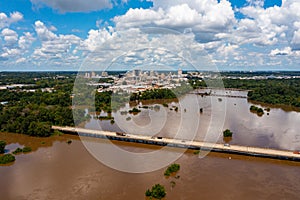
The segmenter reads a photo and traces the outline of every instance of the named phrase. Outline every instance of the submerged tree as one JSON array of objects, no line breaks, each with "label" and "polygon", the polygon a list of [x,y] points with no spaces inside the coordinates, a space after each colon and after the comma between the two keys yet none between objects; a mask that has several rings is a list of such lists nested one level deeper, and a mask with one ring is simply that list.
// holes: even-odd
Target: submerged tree
[{"label": "submerged tree", "polygon": [[233,134],[229,129],[225,129],[227,130],[223,131],[223,137],[232,137],[232,133]]},{"label": "submerged tree", "polygon": [[145,195],[151,199],[152,197],[157,199],[161,199],[165,197],[166,196],[166,192],[164,186],[163,186],[159,184],[155,184],[150,191],[148,188],[145,193]]},{"label": "submerged tree", "polygon": [[0,152],[1,154],[5,152],[4,149],[5,151],[6,142],[4,141],[0,141]]}]

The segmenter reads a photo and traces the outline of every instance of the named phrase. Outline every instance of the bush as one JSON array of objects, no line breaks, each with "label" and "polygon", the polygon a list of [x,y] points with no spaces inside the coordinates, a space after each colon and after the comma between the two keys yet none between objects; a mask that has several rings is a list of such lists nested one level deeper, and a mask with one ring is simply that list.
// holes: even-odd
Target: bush
[{"label": "bush", "polygon": [[192,153],[196,155],[200,154],[200,150],[196,150]]},{"label": "bush", "polygon": [[225,129],[227,130],[223,131],[223,137],[232,137],[232,133],[233,134],[229,129]]},{"label": "bush", "polygon": [[31,152],[32,151],[31,147],[25,146],[23,149],[19,148],[17,148],[14,152],[13,150],[13,154],[26,153]]},{"label": "bush", "polygon": [[150,190],[148,188],[145,193],[145,196],[150,197],[152,194]]},{"label": "bush", "polygon": [[128,111],[130,113],[138,113],[142,111],[138,109],[134,107],[134,108]]},{"label": "bush", "polygon": [[51,124],[48,122],[36,122],[34,121],[30,123],[28,130],[29,135],[33,136],[44,137],[49,137],[51,134]]},{"label": "bush", "polygon": [[157,199],[161,199],[165,197],[166,195],[165,189],[164,186],[160,185],[161,184],[157,184],[153,186],[151,190],[151,192],[148,188],[147,191],[145,193],[146,196],[152,198],[152,197]]},{"label": "bush", "polygon": [[176,172],[180,170],[180,165],[175,163],[171,165],[166,169],[166,170],[164,174],[166,176],[170,176],[171,174]]},{"label": "bush", "polygon": [[20,148],[17,148],[14,152],[13,150],[13,154],[23,153],[22,152],[24,151]]},{"label": "bush", "polygon": [[0,164],[5,164],[10,163],[15,161],[15,157],[13,155],[9,154],[5,154],[5,155],[0,156]]},{"label": "bush", "polygon": [[25,146],[23,149],[23,153],[27,153],[32,151],[31,147]]},{"label": "bush", "polygon": [[253,105],[251,105],[250,110],[252,112],[256,113],[257,115],[262,116],[264,114],[264,110],[261,108],[257,107]]},{"label": "bush", "polygon": [[4,141],[0,141],[0,154],[4,153],[5,151],[6,142]]}]

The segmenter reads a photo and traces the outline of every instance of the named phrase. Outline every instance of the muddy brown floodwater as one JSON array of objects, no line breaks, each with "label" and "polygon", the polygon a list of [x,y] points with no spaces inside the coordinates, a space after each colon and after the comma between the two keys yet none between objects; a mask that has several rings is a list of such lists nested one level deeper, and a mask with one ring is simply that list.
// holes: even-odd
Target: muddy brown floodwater
[{"label": "muddy brown floodwater", "polygon": [[[300,112],[295,111],[287,108],[274,107],[265,104],[263,105],[248,102],[246,98],[229,98],[213,96],[197,96],[198,100],[195,104],[195,94],[189,94],[181,98],[179,102],[170,102],[168,108],[164,107],[160,103],[150,102],[143,103],[149,106],[159,105],[161,110],[157,111],[141,108],[141,113],[134,115],[128,113],[122,116],[121,111],[128,110],[134,106],[131,105],[112,113],[115,118],[115,123],[111,124],[109,120],[105,120],[101,121],[94,118],[84,125],[86,128],[95,129],[101,129],[111,131],[121,131],[136,134],[144,134],[172,138],[176,137],[179,139],[190,139],[191,134],[195,134],[191,139],[202,141],[206,138],[209,141],[223,143],[223,136],[221,132],[226,129],[230,129],[233,133],[231,144],[288,150],[300,150],[300,133],[298,129],[300,121]],[[263,117],[249,111],[250,105],[255,105],[264,109],[270,108],[270,112],[266,111]],[[220,134],[215,133],[211,137],[207,134],[209,127],[220,127]],[[224,91],[229,95],[247,96],[247,94],[241,91]],[[177,112],[173,110],[176,105],[179,108]],[[199,114],[199,108],[203,108],[203,112]],[[195,127],[198,122],[198,129],[190,127]],[[182,134],[177,134],[180,129]],[[101,113],[101,115],[106,115],[106,113]],[[130,120],[125,120],[130,116]]]},{"label": "muddy brown floodwater", "polygon": [[[31,146],[34,152],[17,155],[15,163],[7,166],[0,166],[0,199],[7,200],[30,200],[47,199],[67,200],[71,199],[78,200],[84,199],[89,200],[109,199],[116,200],[122,199],[139,200],[145,200],[145,191],[157,183],[164,185],[167,191],[166,199],[173,200],[188,200],[235,199],[239,200],[266,199],[274,200],[279,199],[299,199],[300,191],[300,163],[234,155],[213,153],[200,160],[192,151],[188,151],[175,162],[181,164],[181,168],[177,175],[181,176],[177,180],[174,176],[166,179],[163,175],[165,168],[149,173],[137,174],[125,173],[111,169],[93,158],[87,151],[78,136],[65,135],[46,138],[37,138],[9,133],[0,133],[0,140],[6,140],[11,151],[19,145]],[[125,149],[140,152],[154,150],[159,147],[121,142],[113,142]],[[103,143],[103,139],[94,139],[93,142]],[[72,144],[67,144],[67,140],[72,140]],[[176,182],[173,188],[171,181]]]}]

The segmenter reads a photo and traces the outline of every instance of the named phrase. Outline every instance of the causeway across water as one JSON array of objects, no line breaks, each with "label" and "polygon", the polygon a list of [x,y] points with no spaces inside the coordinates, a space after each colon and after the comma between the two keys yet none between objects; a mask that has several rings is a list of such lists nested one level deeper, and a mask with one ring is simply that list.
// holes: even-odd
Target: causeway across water
[{"label": "causeway across water", "polygon": [[167,146],[179,148],[187,148],[191,149],[209,151],[225,153],[233,154],[237,154],[249,156],[253,156],[269,158],[285,160],[300,161],[300,156],[299,152],[288,151],[284,150],[279,150],[266,148],[254,147],[235,145],[226,145],[218,143],[211,143],[196,141],[192,141],[159,137],[154,137],[139,135],[106,131],[87,129],[83,128],[52,126],[52,130],[58,130],[66,133],[75,134],[82,136],[102,138],[127,142],[131,142],[147,144],[163,146]]}]

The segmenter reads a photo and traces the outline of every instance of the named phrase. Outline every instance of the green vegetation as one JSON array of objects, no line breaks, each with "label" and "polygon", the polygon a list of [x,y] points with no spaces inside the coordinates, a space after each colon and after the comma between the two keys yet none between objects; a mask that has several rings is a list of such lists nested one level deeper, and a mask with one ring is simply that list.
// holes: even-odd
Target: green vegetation
[{"label": "green vegetation", "polygon": [[105,116],[98,116],[97,118],[100,120],[114,120],[114,117],[110,116],[112,115],[109,115]]},{"label": "green vegetation", "polygon": [[28,147],[26,146],[22,149],[18,147],[14,152],[13,150],[13,154],[26,153],[31,152],[32,151],[31,147]]},{"label": "green vegetation", "polygon": [[140,100],[144,100],[161,99],[175,99],[176,97],[176,96],[172,90],[168,89],[154,89],[152,90],[147,90],[143,92],[140,92],[131,94],[130,99],[130,101]]},{"label": "green vegetation", "polygon": [[22,149],[18,147],[15,151],[11,152],[14,154],[18,154],[23,152],[23,149]]},{"label": "green vegetation", "polygon": [[155,184],[150,191],[148,188],[145,193],[146,197],[149,197],[151,199],[153,198],[160,199],[164,198],[166,196],[166,192],[164,186],[163,186],[159,184]]},{"label": "green vegetation", "polygon": [[200,150],[196,150],[192,153],[196,155],[200,154]]},{"label": "green vegetation", "polygon": [[[0,102],[7,102],[0,110],[0,131],[12,132],[25,134],[33,136],[46,137],[52,135],[51,125],[66,126],[74,126],[74,120],[71,106],[72,104],[72,94],[73,84],[77,73],[70,72],[66,73],[63,72],[59,73],[38,72],[40,73],[5,73],[1,73],[1,84],[32,84],[19,88],[12,88],[0,90]],[[87,119],[83,110],[73,110],[76,114],[75,123],[79,123]],[[44,89],[47,88],[51,91],[45,90]],[[29,91],[27,89],[35,89]]]},{"label": "green vegetation", "polygon": [[175,163],[171,165],[166,169],[166,172],[165,170],[164,175],[168,177],[169,176],[173,173],[175,173],[179,171],[180,169],[180,165]]},{"label": "green vegetation", "polygon": [[166,88],[161,89],[157,89],[147,90],[143,92],[134,93],[130,95],[130,101],[134,101],[139,100],[137,101],[145,100],[164,99],[175,99],[187,93],[192,90],[192,87],[188,86],[190,85],[184,82],[180,82],[181,86],[179,86],[173,89],[164,89]]},{"label": "green vegetation", "polygon": [[52,134],[52,136],[62,136],[64,133],[58,130],[54,130]]},{"label": "green vegetation", "polygon": [[223,131],[223,137],[232,137],[232,133],[233,134],[229,129],[227,129]]},{"label": "green vegetation", "polygon": [[300,108],[300,79],[277,79],[255,80],[243,80],[225,79],[224,82],[225,87],[230,88],[237,88],[242,89],[253,90],[248,92],[248,99],[254,101],[277,105],[285,105],[292,106]]},{"label": "green vegetation", "polygon": [[253,105],[251,105],[250,110],[250,111],[255,113],[259,116],[262,116],[264,114],[264,110],[261,108],[257,107]]},{"label": "green vegetation", "polygon": [[6,155],[1,155],[0,158],[0,164],[7,164],[15,161],[15,157],[13,155],[9,154],[4,154]]},{"label": "green vegetation", "polygon": [[128,111],[130,114],[136,114],[142,111],[135,107]]},{"label": "green vegetation", "polygon": [[6,142],[4,141],[0,141],[0,154],[3,154],[5,151]]},{"label": "green vegetation", "polygon": [[[248,92],[248,99],[254,101],[276,105],[283,105],[292,106],[300,109],[300,79],[264,79],[260,80],[248,79],[250,80],[244,79],[236,79],[226,78],[222,80],[225,88],[234,88],[248,90],[252,90]],[[245,77],[265,75],[264,76],[270,75],[270,72],[244,73],[239,73],[231,72],[229,73],[222,73],[222,75],[240,77],[240,76]],[[207,82],[213,81],[213,79],[201,80],[203,79],[190,79],[189,82],[191,86],[195,89],[202,87],[207,87],[206,81]],[[287,75],[292,74],[299,75],[299,72],[285,72],[280,73]]]},{"label": "green vegetation", "polygon": [[129,94],[126,93],[122,94],[114,93],[113,95],[112,91],[106,91],[104,92],[95,92],[95,105],[96,111],[103,111],[109,113],[110,113],[114,110],[115,111],[121,107],[125,105],[125,103],[129,101]]},{"label": "green vegetation", "polygon": [[28,147],[26,145],[23,149],[23,153],[27,153],[32,151],[31,147]]}]

